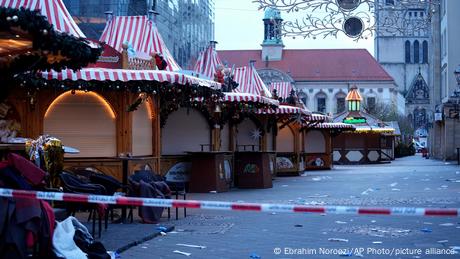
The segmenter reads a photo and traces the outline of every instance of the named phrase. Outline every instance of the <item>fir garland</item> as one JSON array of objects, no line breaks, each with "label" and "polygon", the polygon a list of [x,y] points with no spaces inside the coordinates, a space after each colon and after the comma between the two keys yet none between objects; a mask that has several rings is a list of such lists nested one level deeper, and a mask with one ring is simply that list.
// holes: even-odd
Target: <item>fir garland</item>
[{"label": "fir garland", "polygon": [[[87,40],[83,38],[78,38],[68,34],[55,31],[52,25],[48,22],[46,17],[41,15],[40,12],[22,8],[19,9],[0,7],[0,31],[9,32],[13,35],[19,35],[19,36],[32,41],[32,51],[18,55],[14,55],[8,62],[0,62],[0,70],[4,76],[6,74],[11,75],[27,71],[49,70],[52,69],[58,71],[68,68],[71,69],[79,69],[86,66],[90,63],[96,62],[102,51],[102,48],[92,48]],[[50,55],[58,56],[62,56],[63,60],[51,61],[49,59]]]}]

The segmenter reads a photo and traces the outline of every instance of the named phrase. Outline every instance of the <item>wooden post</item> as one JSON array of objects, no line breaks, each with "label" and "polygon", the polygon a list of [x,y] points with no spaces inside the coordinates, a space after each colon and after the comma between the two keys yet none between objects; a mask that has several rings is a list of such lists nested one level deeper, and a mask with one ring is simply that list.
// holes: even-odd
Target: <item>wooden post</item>
[{"label": "wooden post", "polygon": [[156,159],[155,168],[154,167],[155,172],[160,173],[161,165],[160,167],[161,149],[161,137],[160,116],[160,99],[158,95],[155,95],[151,98],[153,103],[152,103],[154,114],[153,113],[152,124],[152,138],[153,156]]}]

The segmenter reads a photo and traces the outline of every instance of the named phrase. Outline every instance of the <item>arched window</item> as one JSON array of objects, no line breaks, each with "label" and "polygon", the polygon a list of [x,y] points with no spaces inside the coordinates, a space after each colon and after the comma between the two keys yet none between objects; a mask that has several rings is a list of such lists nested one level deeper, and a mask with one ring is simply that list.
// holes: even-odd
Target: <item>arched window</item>
[{"label": "arched window", "polygon": [[425,39],[425,41],[423,41],[423,63],[428,63],[428,43]]},{"label": "arched window", "polygon": [[410,42],[408,39],[405,43],[405,62],[407,63],[411,63],[411,59],[410,46]]},{"label": "arched window", "polygon": [[414,43],[414,63],[419,63],[420,61],[419,53],[420,53],[419,49],[420,45],[419,47],[419,42],[416,40]]},{"label": "arched window", "polygon": [[336,100],[336,111],[337,113],[341,113],[341,112],[345,111],[345,99],[346,95],[342,92],[340,92],[335,95]]},{"label": "arched window", "polygon": [[321,93],[318,93],[316,97],[317,107],[316,111],[323,113],[326,113],[326,95],[324,93],[320,92]]}]

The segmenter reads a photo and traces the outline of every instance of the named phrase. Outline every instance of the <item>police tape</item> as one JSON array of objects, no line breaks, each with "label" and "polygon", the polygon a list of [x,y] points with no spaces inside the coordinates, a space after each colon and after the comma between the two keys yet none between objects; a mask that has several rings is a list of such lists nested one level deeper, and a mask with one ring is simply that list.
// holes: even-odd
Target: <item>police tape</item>
[{"label": "police tape", "polygon": [[85,203],[96,203],[132,206],[183,208],[242,211],[270,212],[293,213],[349,214],[350,215],[380,215],[403,216],[441,216],[460,217],[460,208],[431,208],[397,207],[383,208],[369,207],[345,206],[312,206],[285,204],[253,203],[228,202],[218,201],[178,200],[172,199],[145,198],[139,197],[112,196],[55,192],[46,192],[8,189],[0,188],[0,197],[21,198],[44,200]]}]

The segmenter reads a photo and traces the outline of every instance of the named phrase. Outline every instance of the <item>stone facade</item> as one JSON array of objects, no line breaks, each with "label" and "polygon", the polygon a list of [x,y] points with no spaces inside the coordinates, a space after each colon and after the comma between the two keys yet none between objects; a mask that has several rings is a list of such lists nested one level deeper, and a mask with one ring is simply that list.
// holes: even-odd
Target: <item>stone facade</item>
[{"label": "stone facade", "polygon": [[432,45],[430,40],[431,30],[427,21],[428,9],[426,4],[417,3],[407,6],[407,2],[403,7],[400,1],[386,2],[381,1],[384,8],[378,9],[376,14],[378,20],[383,21],[388,17],[395,16],[394,12],[405,12],[404,22],[408,23],[410,27],[417,23],[427,23],[426,30],[409,30],[389,33],[388,28],[377,26],[375,41],[375,56],[379,62],[384,68],[395,80],[397,91],[401,93],[405,98],[405,113],[412,123],[415,131],[414,136],[426,137],[431,124],[433,120],[433,109],[431,103],[432,94],[430,62],[430,57],[432,50]]}]

